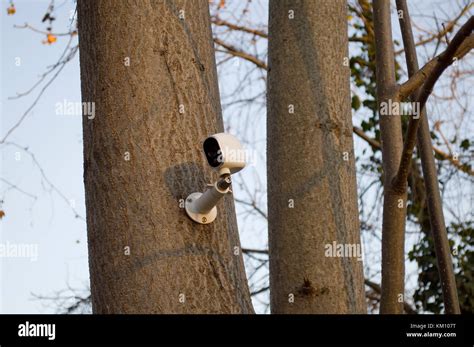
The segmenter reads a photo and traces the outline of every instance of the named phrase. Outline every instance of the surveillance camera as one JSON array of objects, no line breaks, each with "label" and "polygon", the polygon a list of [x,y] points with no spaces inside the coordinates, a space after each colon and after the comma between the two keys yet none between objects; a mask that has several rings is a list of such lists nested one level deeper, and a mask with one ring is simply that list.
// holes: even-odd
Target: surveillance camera
[{"label": "surveillance camera", "polygon": [[219,172],[220,176],[227,174],[233,174],[241,170],[245,167],[245,152],[239,140],[230,134],[222,133],[218,133],[207,138],[203,143],[203,147],[206,158],[210,166]]},{"label": "surveillance camera", "polygon": [[230,175],[242,170],[245,166],[245,153],[243,148],[239,141],[234,136],[224,133],[219,133],[211,136],[206,139],[203,144],[203,149],[209,164],[212,168],[218,171],[220,177],[218,181],[208,186],[212,187],[204,193],[196,192],[189,195],[185,202],[185,209],[189,217],[194,221],[201,224],[208,224],[214,221],[217,216],[217,210],[216,205],[223,196],[230,192],[231,179]]}]

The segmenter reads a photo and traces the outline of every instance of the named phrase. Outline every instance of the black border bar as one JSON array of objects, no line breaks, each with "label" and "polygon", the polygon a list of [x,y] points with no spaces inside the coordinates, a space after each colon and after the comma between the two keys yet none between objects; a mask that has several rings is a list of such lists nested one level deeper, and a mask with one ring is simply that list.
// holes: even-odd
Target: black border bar
[{"label": "black border bar", "polygon": [[[425,345],[474,346],[474,320],[472,315],[455,316],[451,315],[226,315],[0,315],[0,345],[35,344],[51,345],[56,344],[161,344],[287,344],[360,344]],[[55,340],[50,340],[46,337],[18,337],[20,324],[55,324]],[[421,333],[421,336],[408,336],[407,333]]]}]

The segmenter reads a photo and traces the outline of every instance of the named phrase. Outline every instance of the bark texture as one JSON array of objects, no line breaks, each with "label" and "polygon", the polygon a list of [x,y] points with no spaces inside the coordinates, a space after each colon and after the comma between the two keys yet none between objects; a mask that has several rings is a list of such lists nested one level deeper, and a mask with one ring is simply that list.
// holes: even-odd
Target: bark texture
[{"label": "bark texture", "polygon": [[[404,247],[407,192],[407,182],[403,182],[400,189],[394,189],[392,182],[398,171],[403,147],[403,142],[400,116],[395,114],[380,115],[380,123],[384,179],[384,197],[382,235],[382,289],[380,309],[380,313],[404,313],[404,289],[405,259]],[[398,102],[398,96],[395,75],[394,56],[390,12],[390,0],[374,0],[374,27],[376,51],[377,103],[380,105],[389,101]]]},{"label": "bark texture", "polygon": [[205,190],[205,184],[216,178],[206,162],[201,147],[202,141],[209,135],[223,130],[208,6],[208,0],[190,1],[146,1],[78,0],[82,93],[84,102],[95,102],[96,112],[95,119],[83,119],[84,165],[92,301],[94,313],[253,313],[245,275],[232,196],[219,203],[217,220],[209,225],[199,225],[189,220],[179,202],[192,192]]},{"label": "bark texture", "polygon": [[271,307],[272,313],[366,313],[362,264],[356,257],[328,255],[326,245],[335,243],[344,247],[360,247],[360,242],[349,86],[350,70],[348,64],[347,10],[345,1],[320,1],[270,0],[269,31],[268,110],[267,131],[269,238]]}]

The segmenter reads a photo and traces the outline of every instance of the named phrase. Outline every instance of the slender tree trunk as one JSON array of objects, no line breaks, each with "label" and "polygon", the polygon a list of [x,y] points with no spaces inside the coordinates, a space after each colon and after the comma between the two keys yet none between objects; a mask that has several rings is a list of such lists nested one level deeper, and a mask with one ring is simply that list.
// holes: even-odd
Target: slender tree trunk
[{"label": "slender tree trunk", "polygon": [[349,82],[347,22],[346,1],[314,1],[270,0],[269,30],[268,115],[267,121],[269,240],[271,308],[273,313],[366,313],[362,264],[355,254],[341,251],[360,248],[360,240],[352,131]]},{"label": "slender tree trunk", "polygon": [[182,203],[189,193],[203,190],[213,176],[201,150],[201,141],[209,135],[223,130],[208,6],[208,0],[190,1],[146,1],[78,0],[82,94],[84,102],[95,102],[95,118],[83,117],[84,165],[92,301],[94,313],[253,313],[244,270],[232,197],[227,197],[218,206],[218,218],[210,225],[200,225],[192,222],[185,214]]},{"label": "slender tree trunk", "polygon": [[[407,190],[405,181],[402,185],[402,189],[394,189],[392,182],[398,171],[403,147],[403,142],[400,115],[391,113],[390,108],[386,107],[390,113],[382,115],[379,111],[380,119],[384,180],[384,194],[382,240],[382,289],[380,313],[403,313],[404,293],[404,277],[405,271],[404,267],[405,257],[404,248]],[[399,102],[395,75],[394,54],[393,47],[389,0],[374,0],[374,27],[376,50],[377,99],[380,112],[382,104],[387,106],[389,102]]]},{"label": "slender tree trunk", "polygon": [[[445,224],[441,198],[438,183],[438,177],[434,159],[428,120],[426,112],[426,108],[422,109],[420,125],[417,136],[417,144],[420,154],[423,173],[427,196],[427,204],[430,218],[431,232],[434,242],[441,284],[443,292],[443,296],[446,313],[454,313],[459,314],[460,310],[450,248]],[[402,34],[409,77],[416,73],[419,69],[418,62],[409,13],[406,0],[397,0],[397,9],[403,12],[399,16],[400,25]]]}]

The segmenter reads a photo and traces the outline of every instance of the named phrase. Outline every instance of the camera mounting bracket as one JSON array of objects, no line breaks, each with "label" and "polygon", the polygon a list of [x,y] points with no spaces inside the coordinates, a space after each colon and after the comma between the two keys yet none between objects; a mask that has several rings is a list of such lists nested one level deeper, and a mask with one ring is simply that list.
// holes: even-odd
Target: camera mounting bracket
[{"label": "camera mounting bracket", "polygon": [[230,186],[231,182],[230,175],[225,175],[218,181],[213,184],[207,184],[211,187],[204,193],[196,192],[190,194],[185,201],[185,209],[188,216],[194,221],[200,224],[208,224],[213,222],[217,216],[217,211],[216,204],[223,196],[231,192]]}]

